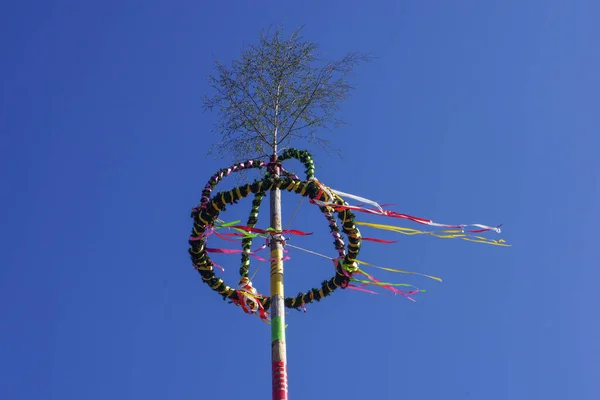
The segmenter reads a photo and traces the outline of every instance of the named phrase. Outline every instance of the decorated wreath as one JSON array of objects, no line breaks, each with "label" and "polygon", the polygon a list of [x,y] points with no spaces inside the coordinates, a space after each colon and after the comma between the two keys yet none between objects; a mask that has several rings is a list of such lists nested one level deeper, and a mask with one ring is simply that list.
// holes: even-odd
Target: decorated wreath
[{"label": "decorated wreath", "polygon": [[[492,240],[477,235],[489,231],[501,232],[499,228],[479,224],[465,225],[447,225],[383,209],[379,204],[368,199],[331,189],[315,178],[315,169],[311,155],[305,150],[287,149],[276,159],[269,162],[253,159],[220,170],[210,178],[203,191],[200,204],[192,209],[193,227],[189,242],[189,252],[193,264],[205,283],[224,298],[241,307],[246,313],[257,314],[265,320],[272,300],[255,288],[249,278],[250,257],[261,259],[251,248],[255,237],[264,238],[265,242],[258,250],[268,247],[272,241],[278,241],[286,247],[286,235],[308,235],[309,233],[293,230],[257,229],[259,208],[268,190],[278,189],[296,193],[309,199],[310,203],[318,207],[328,223],[338,257],[332,259],[335,266],[335,275],[320,285],[296,296],[284,298],[286,308],[303,309],[306,304],[323,299],[339,288],[344,289],[349,288],[374,293],[362,287],[369,285],[382,287],[412,300],[411,296],[421,290],[415,288],[409,291],[398,290],[397,286],[409,286],[413,285],[381,282],[359,268],[359,264],[396,272],[421,275],[441,281],[439,278],[407,271],[376,266],[358,259],[363,240],[387,243],[394,242],[372,238],[362,238],[357,225],[392,231],[406,235],[430,235],[442,238],[455,238],[489,244],[506,246],[503,240]],[[241,253],[240,279],[236,287],[229,286],[214,273],[217,265],[210,259],[210,253]],[[408,220],[437,228],[433,231],[422,231],[410,228],[356,221],[354,211]],[[239,225],[224,222],[218,218],[225,208],[252,194],[254,198],[246,225]],[[213,194],[218,183],[231,174],[249,169],[262,169],[266,171],[262,178],[230,190]],[[212,248],[208,246],[208,238],[212,235],[227,239],[241,239],[241,250]],[[289,159],[296,159],[304,164],[306,177],[303,181],[283,168],[282,162]],[[349,205],[344,198],[358,200],[362,205]],[[229,238],[219,233],[221,229],[231,230]],[[348,244],[343,240],[342,233],[346,236]],[[365,279],[356,278],[357,274]]]}]

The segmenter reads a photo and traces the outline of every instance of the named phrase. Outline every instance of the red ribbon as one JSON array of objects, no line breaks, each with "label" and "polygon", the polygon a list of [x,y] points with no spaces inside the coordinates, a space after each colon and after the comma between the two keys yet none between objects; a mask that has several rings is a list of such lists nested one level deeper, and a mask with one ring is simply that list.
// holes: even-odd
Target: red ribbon
[{"label": "red ribbon", "polygon": [[369,238],[363,237],[362,240],[367,241],[376,242],[378,243],[391,244],[399,242],[396,240],[386,240],[373,238]]},{"label": "red ribbon", "polygon": [[407,219],[420,224],[438,226],[455,229],[460,229],[470,233],[480,233],[499,228],[502,224],[494,228],[489,228],[473,230],[468,230],[464,229],[466,225],[456,225],[438,224],[431,220],[426,219],[409,215],[388,210],[379,210],[362,207],[347,205],[329,204],[327,205],[335,210],[335,211],[350,210],[366,213],[385,216],[394,218]]},{"label": "red ribbon", "polygon": [[261,229],[247,226],[233,226],[230,228],[235,228],[249,232],[261,234],[271,234],[269,235],[280,234],[300,235],[304,236],[311,235],[314,233],[310,232],[309,233],[297,230],[284,230],[280,231],[266,230]]}]

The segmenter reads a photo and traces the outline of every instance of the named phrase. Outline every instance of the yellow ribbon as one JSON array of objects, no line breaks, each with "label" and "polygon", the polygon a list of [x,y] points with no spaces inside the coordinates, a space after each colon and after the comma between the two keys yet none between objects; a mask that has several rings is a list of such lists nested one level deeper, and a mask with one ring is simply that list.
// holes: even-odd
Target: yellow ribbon
[{"label": "yellow ribbon", "polygon": [[494,240],[479,236],[471,236],[458,229],[452,229],[442,230],[438,232],[428,231],[422,231],[410,228],[364,222],[355,221],[355,224],[398,233],[409,236],[418,235],[429,235],[444,239],[460,239],[473,242],[506,247],[510,247],[512,245],[506,243],[504,239]]},{"label": "yellow ribbon", "polygon": [[395,272],[399,273],[417,275],[429,278],[437,281],[442,282],[442,279],[438,277],[432,276],[425,274],[414,272],[384,267],[374,265],[363,261],[357,260],[356,261],[357,263],[379,269],[391,272]]}]

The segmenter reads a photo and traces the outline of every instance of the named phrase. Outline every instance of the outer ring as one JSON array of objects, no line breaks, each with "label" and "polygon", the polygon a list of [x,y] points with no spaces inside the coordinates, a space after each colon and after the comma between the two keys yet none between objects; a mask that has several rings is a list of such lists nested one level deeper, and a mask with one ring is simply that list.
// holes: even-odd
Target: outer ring
[{"label": "outer ring", "polygon": [[[237,291],[229,286],[215,274],[212,262],[206,250],[206,238],[204,234],[208,228],[213,226],[221,211],[224,211],[227,204],[232,204],[248,196],[252,193],[261,197],[268,190],[277,188],[291,192],[295,192],[312,200],[332,201],[338,204],[344,204],[342,199],[331,199],[314,180],[303,181],[290,174],[288,176],[277,178],[267,174],[262,180],[238,187],[227,192],[221,192],[209,199],[210,189],[207,194],[207,188],[203,193],[202,204],[193,210],[194,225],[189,242],[190,246],[188,251],[195,266],[206,284],[225,298],[235,302],[239,301]],[[305,304],[320,300],[329,295],[338,288],[346,288],[354,272],[358,269],[356,261],[360,250],[361,238],[360,233],[354,224],[354,214],[348,210],[342,210],[335,212],[342,224],[342,230],[348,238],[347,252],[343,251],[343,242],[338,234],[334,243],[341,256],[336,267],[336,274],[330,279],[322,282],[321,287],[312,289],[295,297],[285,297],[285,307],[297,309],[302,308]],[[332,233],[338,231],[338,226],[329,209],[321,207],[330,223]],[[258,294],[257,298],[266,311],[270,306],[270,297]],[[264,163],[256,162],[257,166],[264,166]],[[243,278],[243,269],[243,265],[240,271]],[[233,167],[227,170],[237,169]]]}]

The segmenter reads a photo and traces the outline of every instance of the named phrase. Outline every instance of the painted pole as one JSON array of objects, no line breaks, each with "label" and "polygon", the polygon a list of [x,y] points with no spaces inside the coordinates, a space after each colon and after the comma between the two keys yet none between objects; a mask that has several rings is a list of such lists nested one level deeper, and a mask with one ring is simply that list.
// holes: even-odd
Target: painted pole
[{"label": "painted pole", "polygon": [[[272,376],[272,400],[288,400],[287,358],[286,356],[285,323],[284,287],[283,274],[283,244],[281,235],[273,235],[270,247],[271,251],[270,274],[271,322],[271,332]],[[276,188],[271,190],[270,197],[270,227],[278,231],[282,231],[281,204],[281,194],[279,189]],[[273,167],[272,173],[278,177],[280,172],[277,165],[273,163]],[[277,159],[276,153],[272,159],[274,163]]]}]

